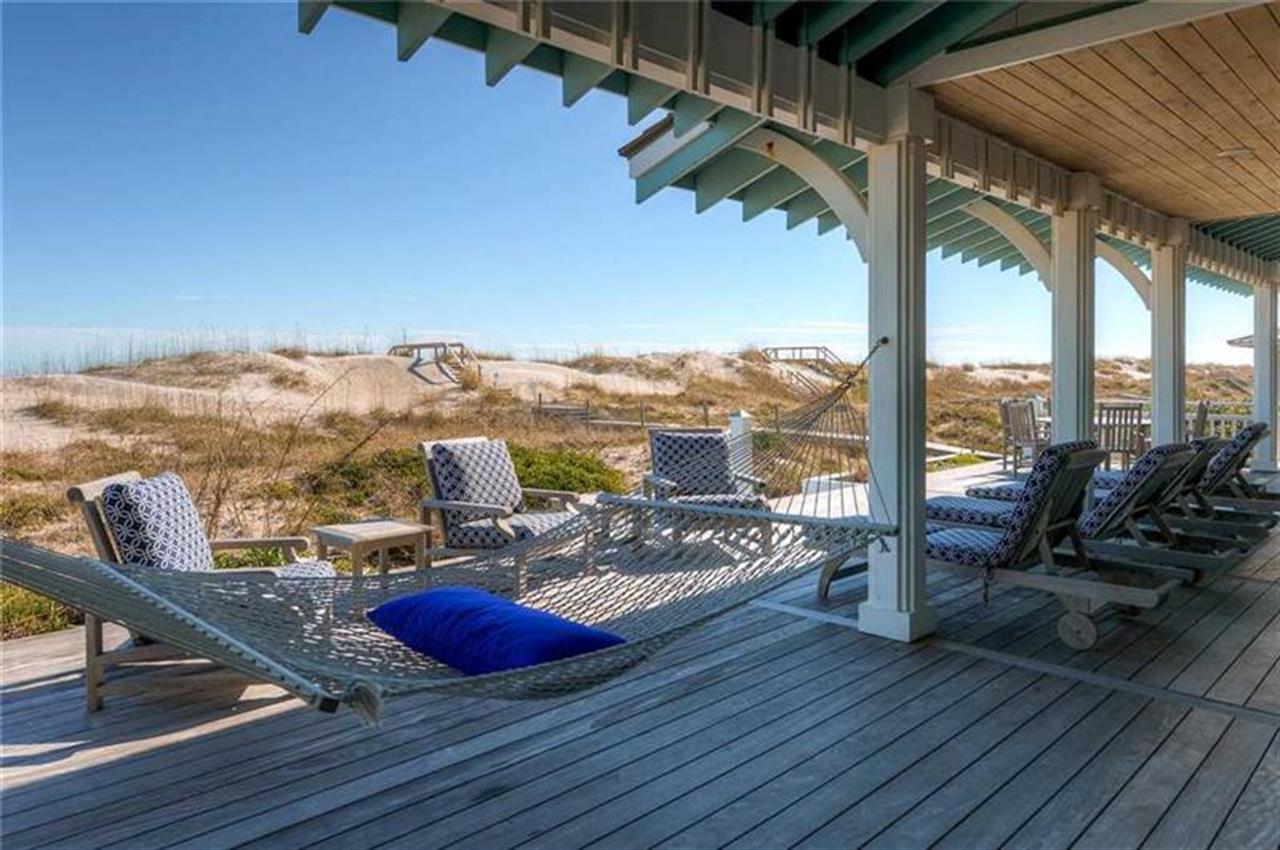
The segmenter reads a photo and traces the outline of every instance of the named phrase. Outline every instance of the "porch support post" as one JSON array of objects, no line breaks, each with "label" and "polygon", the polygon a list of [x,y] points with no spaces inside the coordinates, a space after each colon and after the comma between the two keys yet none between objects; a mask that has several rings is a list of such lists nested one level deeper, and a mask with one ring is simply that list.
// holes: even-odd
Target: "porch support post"
[{"label": "porch support post", "polygon": [[1053,217],[1051,226],[1052,328],[1052,429],[1054,442],[1089,438],[1092,434],[1094,387],[1094,287],[1095,235],[1101,198],[1101,188],[1097,176],[1089,174],[1074,174],[1072,180],[1072,195],[1069,207]]},{"label": "porch support post", "polygon": [[1252,463],[1253,469],[1277,470],[1277,430],[1278,420],[1277,411],[1280,376],[1278,376],[1277,315],[1278,289],[1276,285],[1261,284],[1254,287],[1254,318],[1253,419],[1267,423],[1270,433],[1256,448]]},{"label": "porch support post", "polygon": [[1185,433],[1186,299],[1186,222],[1179,222],[1165,243],[1152,249],[1152,443],[1157,445],[1181,441]]},{"label": "porch support post", "polygon": [[913,640],[936,631],[936,617],[927,600],[923,505],[925,497],[925,328],[926,176],[925,137],[933,123],[933,100],[921,92],[901,87],[888,90],[891,133],[885,143],[871,147],[868,158],[869,230],[869,307],[871,340],[889,340],[869,362],[869,460],[876,473],[869,499],[873,518],[898,526],[898,534],[870,548],[868,600],[858,607],[859,630],[902,641]]}]

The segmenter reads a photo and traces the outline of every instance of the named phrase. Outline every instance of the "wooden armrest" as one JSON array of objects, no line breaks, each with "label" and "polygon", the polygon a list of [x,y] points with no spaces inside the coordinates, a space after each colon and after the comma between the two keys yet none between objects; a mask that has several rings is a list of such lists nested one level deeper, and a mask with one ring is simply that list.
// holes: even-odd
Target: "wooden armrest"
[{"label": "wooden armrest", "polygon": [[210,547],[214,552],[232,550],[261,549],[281,549],[288,553],[306,551],[311,544],[307,538],[299,536],[283,537],[243,538],[217,539],[210,541]]},{"label": "wooden armrest", "polygon": [[477,515],[478,517],[499,518],[510,518],[513,514],[513,510],[502,506],[486,504],[434,499],[424,499],[420,502],[420,506],[424,511],[441,510],[458,511]]},{"label": "wooden armrest", "polygon": [[522,488],[523,494],[536,497],[562,501],[563,502],[578,502],[580,498],[579,494],[570,491],[566,491],[538,488]]}]

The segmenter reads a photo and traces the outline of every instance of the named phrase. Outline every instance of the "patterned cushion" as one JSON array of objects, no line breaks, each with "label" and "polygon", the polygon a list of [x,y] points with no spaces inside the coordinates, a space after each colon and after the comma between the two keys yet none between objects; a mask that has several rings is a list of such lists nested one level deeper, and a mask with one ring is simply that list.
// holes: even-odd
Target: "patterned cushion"
[{"label": "patterned cushion", "polygon": [[739,490],[731,467],[728,435],[723,432],[688,432],[655,430],[650,432],[650,445],[653,473],[661,478],[674,482],[680,496],[738,494]]},{"label": "patterned cushion", "polygon": [[1148,483],[1150,479],[1162,469],[1168,456],[1187,451],[1191,447],[1183,443],[1171,443],[1150,449],[1128,470],[1118,485],[1110,489],[1105,498],[1094,506],[1078,523],[1078,530],[1084,537],[1091,538],[1105,530],[1108,525],[1121,514],[1125,503],[1133,493]]},{"label": "patterned cushion", "polygon": [[102,496],[103,511],[124,563],[174,571],[211,571],[214,567],[212,552],[196,507],[182,479],[174,473],[166,472],[149,479],[128,483],[115,483],[104,488]]},{"label": "patterned cushion", "polygon": [[984,567],[991,564],[993,555],[999,544],[1002,536],[1001,532],[984,529],[958,528],[943,528],[932,531],[926,535],[926,557],[963,565]]},{"label": "patterned cushion", "polygon": [[1005,530],[992,555],[991,566],[1007,566],[1016,558],[1034,529],[1036,520],[1044,509],[1053,484],[1071,456],[1076,452],[1096,449],[1097,445],[1093,440],[1082,440],[1051,445],[1042,451],[1024,484],[1022,493],[1005,522]]},{"label": "patterned cushion", "polygon": [[1093,484],[1095,488],[1108,490],[1117,486],[1122,482],[1126,475],[1126,471],[1120,470],[1108,470],[1102,469],[1095,472],[1093,478]]},{"label": "patterned cushion", "polygon": [[989,500],[994,500],[1010,502],[1016,502],[1021,496],[1024,482],[1018,481],[997,484],[974,486],[966,489],[966,495],[971,498]]},{"label": "patterned cushion", "polygon": [[1261,422],[1254,422],[1243,427],[1212,459],[1200,480],[1201,486],[1210,492],[1221,487],[1234,472],[1245,463],[1252,447],[1266,435],[1267,425]]},{"label": "patterned cushion", "polygon": [[953,496],[940,496],[928,499],[925,503],[925,515],[927,519],[943,522],[998,528],[1003,528],[1007,517],[1011,515],[1015,503],[1007,500],[994,500]]},{"label": "patterned cushion", "polygon": [[309,560],[290,563],[276,569],[276,574],[283,578],[328,578],[336,576],[336,570],[330,562],[319,560]]},{"label": "patterned cushion", "polygon": [[[487,518],[462,523],[448,527],[447,542],[449,546],[462,549],[500,549],[513,542]],[[513,515],[506,520],[519,541],[549,532],[575,515],[571,512],[532,512]]]},{"label": "patterned cushion", "polygon": [[[494,505],[516,511],[523,507],[523,494],[505,440],[478,440],[435,443],[430,450],[437,498],[444,500]],[[509,542],[481,514],[463,511],[442,511],[446,545],[457,548],[498,548]]]},{"label": "patterned cushion", "polygon": [[714,495],[695,495],[675,497],[672,501],[682,503],[748,510],[769,510],[768,501],[762,497],[747,495],[716,494]]}]

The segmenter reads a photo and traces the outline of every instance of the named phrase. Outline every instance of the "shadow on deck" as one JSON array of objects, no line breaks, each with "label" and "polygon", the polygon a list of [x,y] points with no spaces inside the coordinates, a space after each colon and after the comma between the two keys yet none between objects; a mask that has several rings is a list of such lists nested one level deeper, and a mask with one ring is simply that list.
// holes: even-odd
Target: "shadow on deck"
[{"label": "shadow on deck", "polygon": [[860,577],[838,583],[828,603],[815,600],[812,580],[797,582],[722,618],[629,675],[590,693],[547,702],[509,703],[426,696],[391,701],[380,730],[364,728],[351,716],[314,714],[272,688],[212,674],[206,665],[187,664],[173,689],[120,696],[90,720],[82,713],[79,630],[5,644],[3,663],[3,841],[5,847],[433,846],[660,847],[905,846],[1275,847],[1280,840],[1280,553],[1274,537],[1231,574],[1176,592],[1167,605],[1132,618],[1106,617],[1097,647],[1076,653],[1055,640],[1056,601],[1045,595],[1003,585],[989,588],[939,572],[930,578],[931,597],[942,621],[939,637],[908,646],[864,635],[850,627],[866,588]]}]

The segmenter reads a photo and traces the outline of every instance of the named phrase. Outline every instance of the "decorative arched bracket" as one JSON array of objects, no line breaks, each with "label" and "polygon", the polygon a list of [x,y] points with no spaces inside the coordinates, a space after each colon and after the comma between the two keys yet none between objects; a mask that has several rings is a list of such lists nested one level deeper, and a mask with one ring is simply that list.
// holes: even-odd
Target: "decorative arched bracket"
[{"label": "decorative arched bracket", "polygon": [[773,130],[759,128],[750,132],[737,142],[737,146],[761,155],[777,163],[805,181],[822,199],[845,227],[849,237],[855,244],[863,260],[868,261],[868,210],[866,198],[846,175],[807,146]]},{"label": "decorative arched bracket", "polygon": [[[1011,242],[1036,271],[1046,289],[1051,289],[1050,260],[1050,248],[1023,223],[1001,208],[985,200],[977,200],[964,207],[971,215],[994,229]],[[1151,309],[1151,278],[1122,252],[1101,237],[1095,240],[1096,255],[1108,263],[1128,281],[1148,309]]]}]

